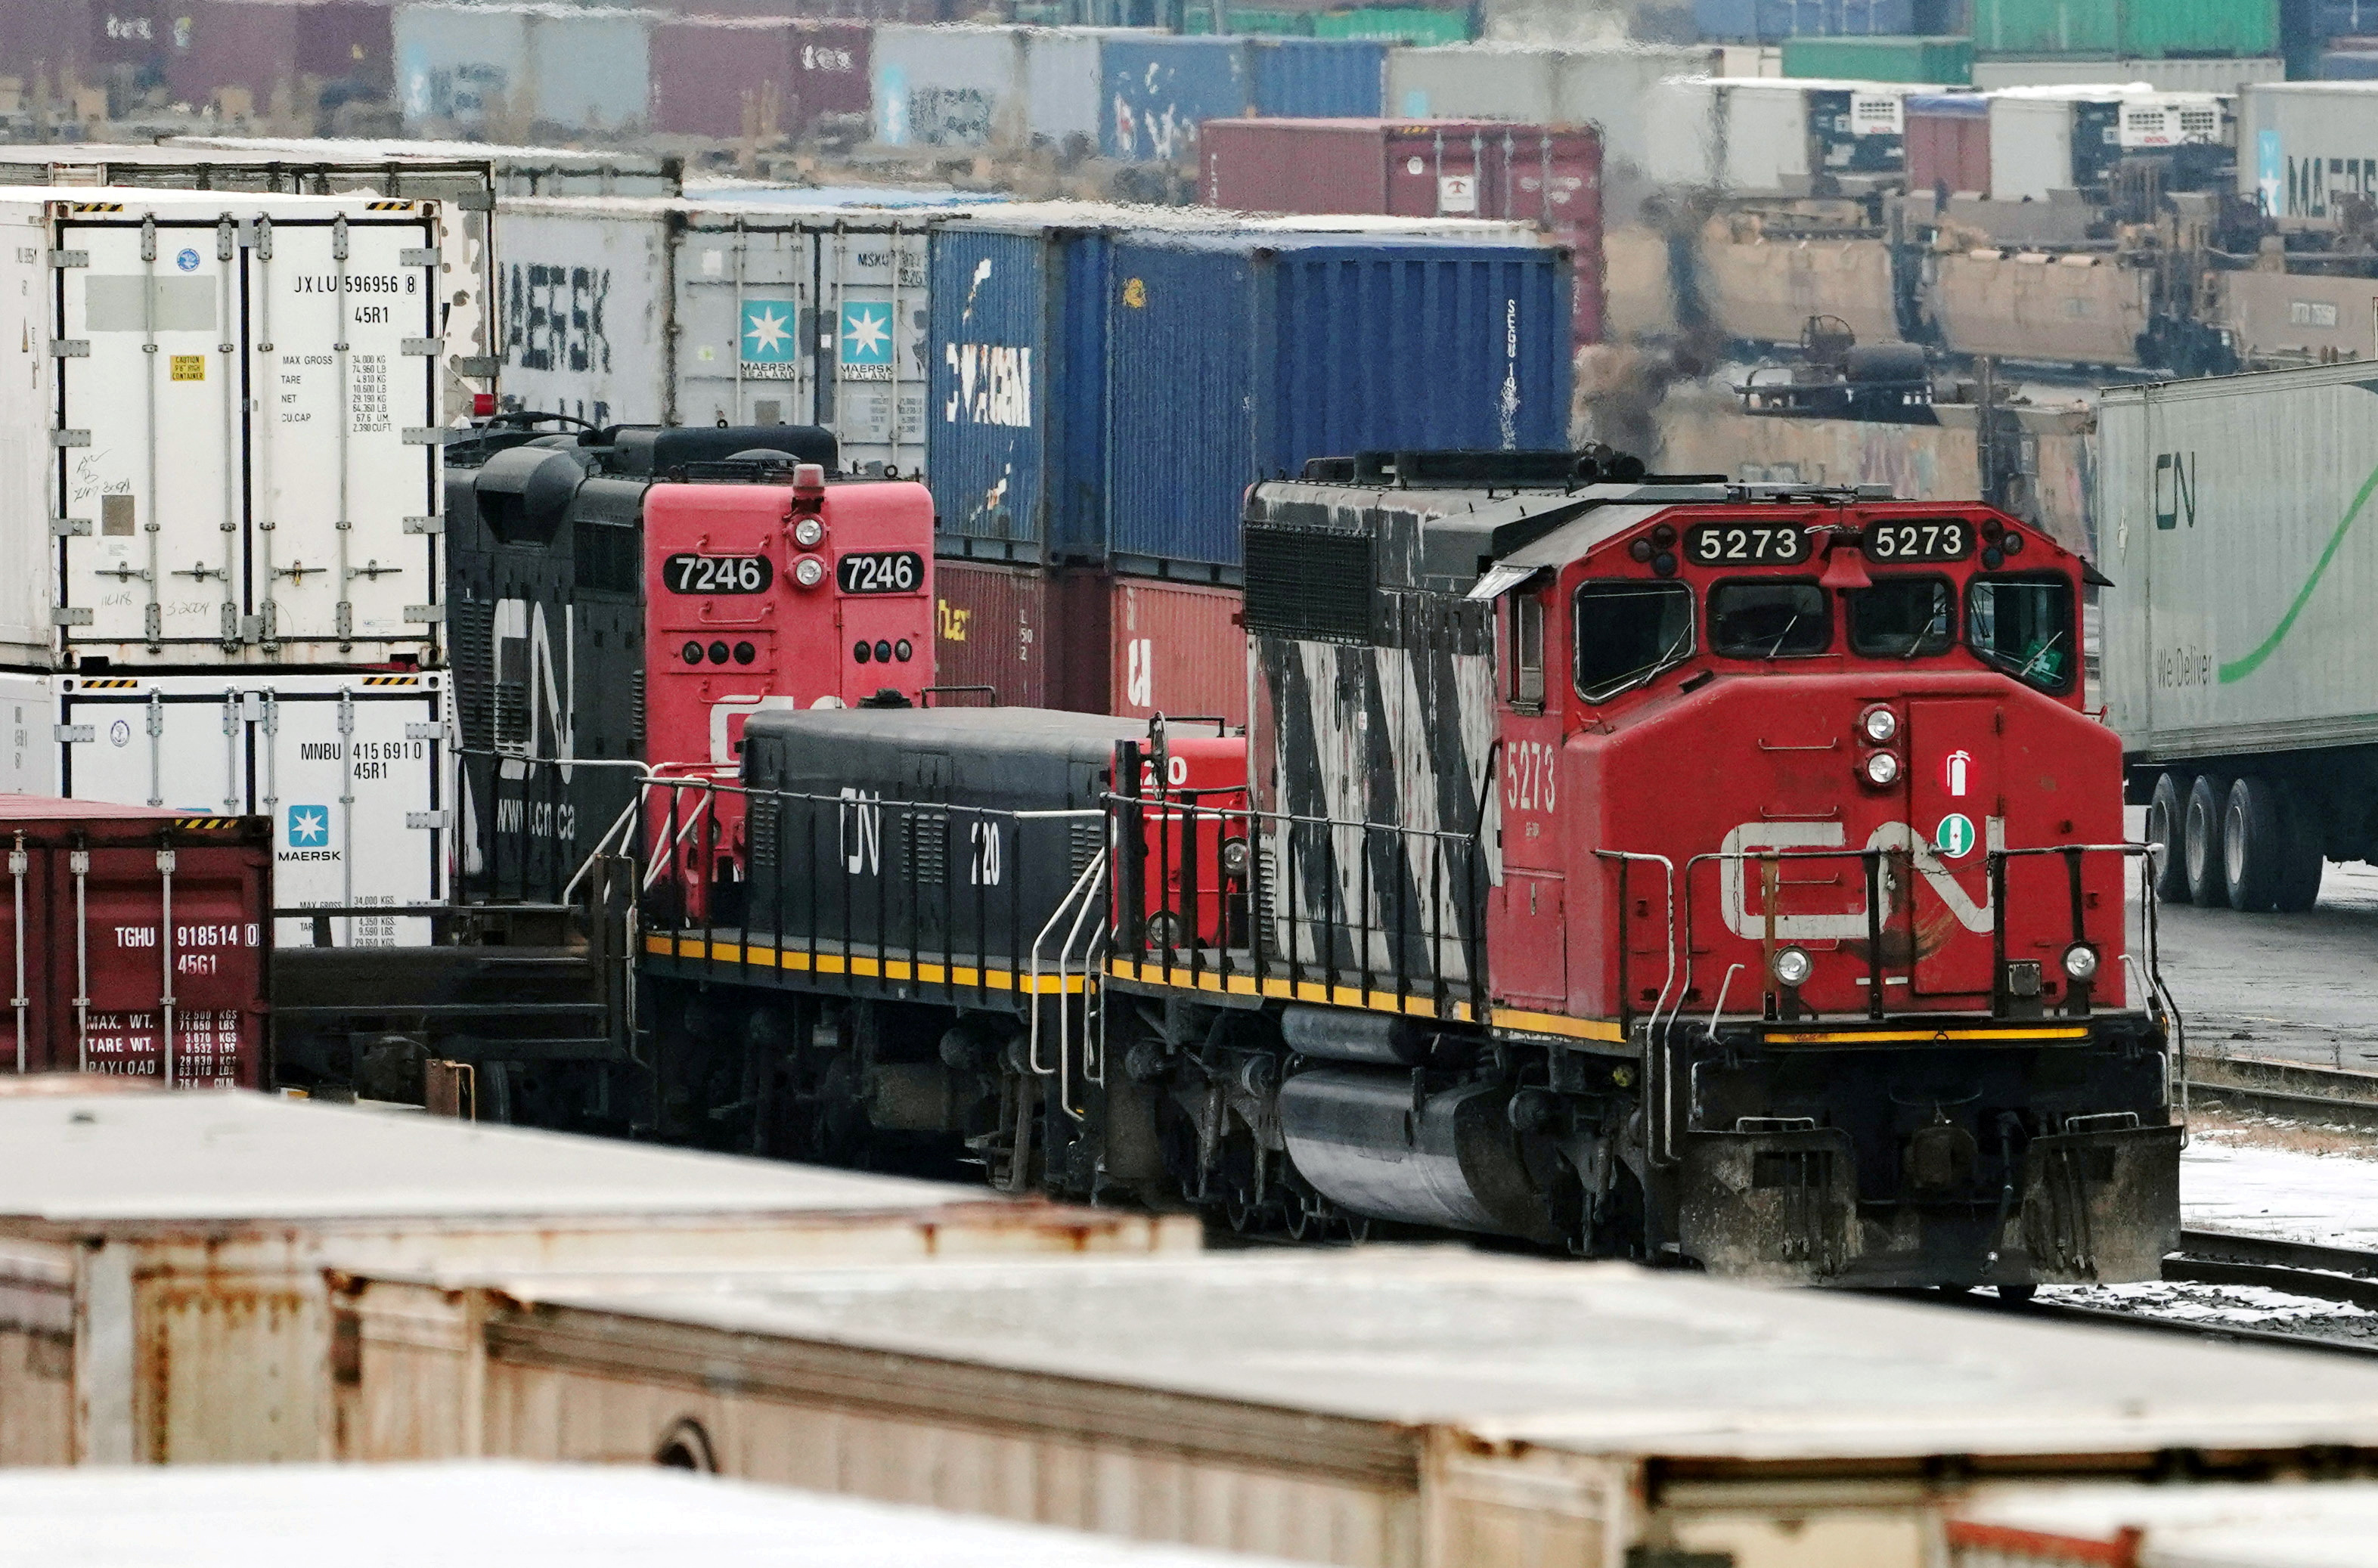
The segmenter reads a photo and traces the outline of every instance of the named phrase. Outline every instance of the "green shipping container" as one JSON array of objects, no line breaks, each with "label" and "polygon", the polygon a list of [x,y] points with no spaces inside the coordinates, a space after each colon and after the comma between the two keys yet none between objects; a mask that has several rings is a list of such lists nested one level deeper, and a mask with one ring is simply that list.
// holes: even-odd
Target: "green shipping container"
[{"label": "green shipping container", "polygon": [[1814,36],[1785,39],[1782,45],[1782,66],[1784,77],[1955,85],[1970,84],[1975,53],[1974,40],[1965,37]]},{"label": "green shipping container", "polygon": [[1315,18],[1312,14],[1212,4],[1192,0],[1183,7],[1182,32],[1193,35],[1207,35],[1219,32],[1237,34],[1311,36]]},{"label": "green shipping container", "polygon": [[2280,52],[2279,0],[1973,0],[1974,42],[1980,54],[2038,57],[2060,55],[2160,58],[2271,55]]},{"label": "green shipping container", "polygon": [[1315,37],[1363,40],[1413,47],[1466,43],[1471,41],[1469,11],[1413,7],[1370,7],[1321,14],[1313,18]]}]

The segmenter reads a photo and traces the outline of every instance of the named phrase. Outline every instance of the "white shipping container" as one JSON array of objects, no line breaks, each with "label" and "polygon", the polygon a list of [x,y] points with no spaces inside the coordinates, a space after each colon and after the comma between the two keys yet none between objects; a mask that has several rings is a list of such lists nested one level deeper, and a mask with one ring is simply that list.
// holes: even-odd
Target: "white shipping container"
[{"label": "white shipping container", "polygon": [[2378,600],[2378,536],[2355,526],[2378,483],[2378,399],[2365,363],[2106,390],[2099,412],[2098,495],[2100,566],[2116,586],[2103,591],[2103,677],[2108,721],[2129,751],[2162,760],[2378,741],[2378,651],[2368,635],[2368,606]]},{"label": "white shipping container", "polygon": [[2006,90],[1989,94],[1988,117],[1993,197],[2000,201],[2048,200],[2049,191],[2076,188],[2076,157],[2078,135],[2104,136],[2108,128],[2082,117],[2082,106],[2120,105],[2111,130],[2115,144],[2125,150],[2224,144],[2231,133],[2230,119],[2220,99],[2211,94],[2159,92],[2139,84],[2108,83]]},{"label": "white shipping container", "polygon": [[[360,672],[300,674],[258,671],[128,676],[0,674],[0,710],[7,748],[0,756],[0,790],[216,814],[263,814],[274,824],[274,904],[279,909],[428,905],[446,900],[451,796],[448,679],[440,673]],[[336,947],[419,946],[431,940],[427,917],[390,916],[331,916],[328,933]],[[277,919],[276,945],[315,945],[315,917]]]},{"label": "white shipping container", "polygon": [[922,465],[927,377],[927,236],[935,215],[877,209],[671,201],[499,200],[497,217],[505,239],[498,287],[506,335],[505,395],[527,409],[567,413],[594,423],[712,425],[819,424],[837,433],[846,470],[916,473]]},{"label": "white shipping container", "polygon": [[2344,197],[2368,199],[2378,195],[2378,81],[2252,83],[2240,94],[2237,165],[2240,193],[2256,198],[2263,211],[2288,229],[2333,228],[2344,214]]},{"label": "white shipping container", "polygon": [[970,147],[1019,144],[1027,135],[1029,118],[1025,28],[996,26],[956,26],[883,23],[874,29],[871,58],[875,140],[889,146]]},{"label": "white shipping container", "polygon": [[122,664],[372,663],[433,654],[442,607],[437,589],[438,288],[436,204],[410,200],[104,189],[0,195],[0,221],[20,237],[0,251],[0,267],[18,297],[48,302],[19,322],[24,370],[0,396],[0,664],[45,669],[96,656]]},{"label": "white shipping container", "polygon": [[1808,78],[1731,78],[1680,77],[1663,80],[1646,96],[1643,173],[1658,184],[1716,187],[1732,196],[1808,196],[1826,171],[1810,96],[1817,92],[1847,92],[1852,134],[1860,137],[1903,135],[1906,96],[1941,91],[1937,86]]},{"label": "white shipping container", "polygon": [[1602,130],[1606,163],[1639,172],[1650,167],[1654,127],[1649,123],[1651,98],[1664,78],[1699,75],[1742,75],[1720,61],[1746,51],[1708,47],[1636,45],[1601,48],[1563,48],[1484,43],[1390,50],[1385,100],[1387,114],[1405,117],[1507,120],[1530,124],[1591,124]]},{"label": "white shipping container", "polygon": [[2106,81],[2138,82],[2160,91],[2236,93],[2250,83],[2285,81],[2287,62],[2277,57],[2168,58],[2094,59],[2085,58],[1980,59],[1973,66],[1971,86],[1979,90],[2034,86],[2077,85]]}]

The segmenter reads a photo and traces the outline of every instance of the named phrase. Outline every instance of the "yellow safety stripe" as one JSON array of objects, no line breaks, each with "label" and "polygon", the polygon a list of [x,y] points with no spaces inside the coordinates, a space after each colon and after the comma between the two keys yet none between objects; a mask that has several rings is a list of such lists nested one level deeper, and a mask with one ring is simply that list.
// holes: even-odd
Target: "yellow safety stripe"
[{"label": "yellow safety stripe", "polygon": [[[1207,970],[1194,972],[1187,967],[1118,959],[1109,961],[1108,972],[1116,978],[1199,991],[1333,1005],[1429,1018],[1440,1017],[1431,999],[1312,981],[1294,982],[1234,974],[1225,976]],[[1469,1022],[1473,1015],[1466,1002],[1450,1002],[1444,1019]]]},{"label": "yellow safety stripe", "polygon": [[1769,1030],[1762,1035],[1766,1044],[1952,1043],[1973,1041],[2001,1041],[2085,1040],[2091,1032],[2085,1027],[2060,1026],[2024,1028],[1999,1027],[1922,1029],[1888,1029],[1811,1032]]},{"label": "yellow safety stripe", "polygon": [[187,831],[217,830],[234,828],[240,824],[241,819],[226,817],[207,818],[176,818],[174,823],[176,828]]},{"label": "yellow safety stripe", "polygon": [[1493,1008],[1490,1013],[1490,1023],[1496,1028],[1555,1035],[1568,1037],[1616,1043],[1624,1042],[1627,1037],[1625,1028],[1615,1020],[1585,1019],[1499,1008]]},{"label": "yellow safety stripe", "polygon": [[1008,970],[799,950],[781,950],[759,945],[708,941],[651,934],[644,940],[648,953],[824,975],[844,975],[963,989],[1021,991],[1037,995],[1080,994],[1087,982],[1083,975],[1020,976]]},{"label": "yellow safety stripe", "polygon": [[366,686],[414,686],[419,684],[420,677],[414,676],[365,676],[360,684]]},{"label": "yellow safety stripe", "polygon": [[138,684],[138,677],[87,677],[81,681],[82,689],[119,689],[135,688]]}]

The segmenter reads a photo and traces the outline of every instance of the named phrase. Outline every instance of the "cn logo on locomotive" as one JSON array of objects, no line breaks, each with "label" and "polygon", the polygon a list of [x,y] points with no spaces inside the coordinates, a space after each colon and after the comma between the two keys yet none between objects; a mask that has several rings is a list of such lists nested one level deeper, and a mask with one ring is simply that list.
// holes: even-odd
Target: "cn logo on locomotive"
[{"label": "cn logo on locomotive", "polygon": [[[1759,940],[1767,931],[1767,915],[1757,904],[1758,876],[1751,870],[1759,851],[1834,850],[1845,846],[1844,825],[1838,822],[1761,822],[1738,825],[1723,839],[1721,869],[1721,909],[1728,929],[1740,938]],[[1968,932],[1988,933],[1993,925],[1987,886],[1976,896],[1946,863],[1929,837],[1916,833],[1905,821],[1887,821],[1875,828],[1863,848],[1904,853],[1917,875]],[[1869,929],[1862,880],[1851,879],[1856,905],[1837,913],[1778,913],[1773,927],[1777,940],[1796,941],[1864,940]],[[2004,820],[1992,816],[1984,822],[1987,841],[1992,850],[2004,848]],[[1969,848],[1972,830],[1964,829]],[[1885,876],[1893,875],[1887,860]]]}]

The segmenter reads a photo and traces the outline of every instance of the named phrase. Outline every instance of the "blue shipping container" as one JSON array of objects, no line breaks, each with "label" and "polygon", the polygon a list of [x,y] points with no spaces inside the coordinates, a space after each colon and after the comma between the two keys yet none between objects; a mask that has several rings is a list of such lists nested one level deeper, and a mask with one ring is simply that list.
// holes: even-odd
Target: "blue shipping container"
[{"label": "blue shipping container", "polygon": [[2313,20],[2313,35],[2320,39],[2368,37],[2378,34],[2378,0],[2317,0]]},{"label": "blue shipping container", "polygon": [[1695,23],[1703,39],[1717,42],[1771,43],[1794,37],[1906,35],[1917,32],[1916,0],[1694,0]]},{"label": "blue shipping container", "polygon": [[1261,478],[1299,472],[1307,459],[1363,449],[1565,448],[1569,442],[1571,278],[1567,253],[1536,245],[1277,233],[1205,236],[1144,233],[1116,239],[1109,266],[1106,372],[1106,520],[1103,557],[1127,570],[1161,563],[1234,569],[1241,560],[1240,522],[1244,487]]},{"label": "blue shipping container", "polygon": [[1382,114],[1387,47],[1385,43],[1358,40],[1259,38],[1245,41],[1253,58],[1253,112],[1267,118],[1376,118]]},{"label": "blue shipping container", "polygon": [[1101,129],[1101,153],[1126,162],[1176,162],[1195,159],[1196,128],[1201,120],[1242,116],[1252,103],[1248,41],[1238,37],[1154,37],[1111,38],[1101,42],[1100,66],[1105,111]]}]

